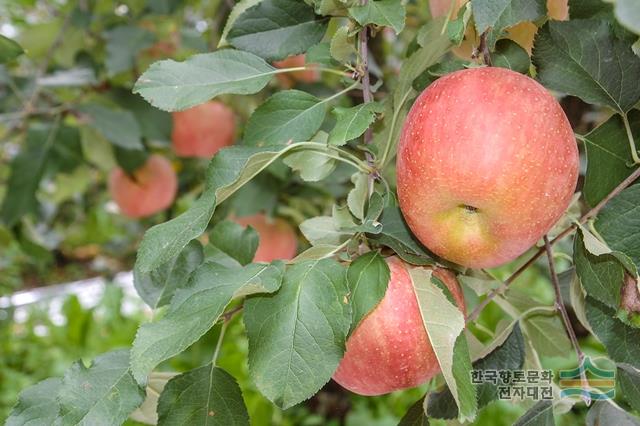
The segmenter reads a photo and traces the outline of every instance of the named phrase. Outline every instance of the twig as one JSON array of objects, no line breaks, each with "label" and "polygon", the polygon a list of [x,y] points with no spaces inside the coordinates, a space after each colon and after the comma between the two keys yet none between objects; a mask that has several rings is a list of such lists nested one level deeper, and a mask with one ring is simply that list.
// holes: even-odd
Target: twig
[{"label": "twig", "polygon": [[[555,302],[556,308],[560,313],[567,333],[575,350],[581,374],[581,380],[583,389],[588,389],[588,383],[583,367],[584,354],[580,348],[579,343],[572,325],[562,298],[558,277],[555,268],[553,253],[550,241],[546,235],[543,236],[544,246],[547,257],[551,279],[554,289],[556,301]],[[587,393],[583,393],[583,398],[586,404],[589,405],[591,400]]]},{"label": "twig", "polygon": [[[359,50],[361,62],[360,71],[362,74],[361,85],[362,83],[363,100],[365,104],[373,101],[368,62],[368,32],[369,28],[366,24],[361,30],[358,35],[359,43]],[[373,193],[375,180],[377,175],[374,170],[374,173],[370,173],[368,179],[368,192],[370,196]],[[373,132],[371,126],[365,131],[364,138],[364,143],[368,145],[373,141]],[[374,167],[374,159],[371,153],[366,150],[365,157],[369,166]],[[361,5],[366,6],[369,0],[362,0]]]},{"label": "twig", "polygon": [[[499,294],[505,291],[508,287],[517,278],[538,259],[545,253],[545,247],[539,249],[536,253],[503,282],[501,286],[491,291],[483,301],[479,303],[476,307],[467,317],[467,323],[475,320],[483,309]],[[638,168],[628,177],[624,180],[593,208],[583,215],[578,222],[583,225],[590,219],[598,214],[610,200],[620,193],[640,177],[640,168]],[[549,242],[551,246],[577,229],[577,225],[573,224],[561,232]]]},{"label": "twig", "polygon": [[231,319],[243,309],[243,305],[238,305],[240,306],[235,307],[221,315],[221,317],[220,317],[224,323],[227,323],[231,321]]},{"label": "twig", "polygon": [[480,37],[480,43],[478,48],[479,52],[483,57],[483,62],[488,66],[493,66],[489,49],[487,39],[490,29],[488,29],[482,33]]}]

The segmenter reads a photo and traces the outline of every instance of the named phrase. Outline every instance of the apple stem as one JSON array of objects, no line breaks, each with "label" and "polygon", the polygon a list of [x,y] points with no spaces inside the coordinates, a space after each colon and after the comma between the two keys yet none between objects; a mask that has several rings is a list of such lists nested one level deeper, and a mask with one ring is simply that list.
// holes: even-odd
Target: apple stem
[{"label": "apple stem", "polygon": [[[507,290],[510,285],[527,269],[537,261],[546,251],[544,247],[541,248],[498,287],[490,292],[483,301],[479,303],[476,307],[467,317],[466,323],[468,323],[476,320],[484,308],[490,303],[493,298]],[[578,222],[580,224],[584,224],[590,219],[598,214],[610,200],[620,193],[634,182],[640,177],[640,168],[638,168],[615,188],[603,199],[594,207],[582,216]],[[577,229],[577,224],[572,224],[557,235],[548,243],[552,246],[557,242],[570,234]]]}]

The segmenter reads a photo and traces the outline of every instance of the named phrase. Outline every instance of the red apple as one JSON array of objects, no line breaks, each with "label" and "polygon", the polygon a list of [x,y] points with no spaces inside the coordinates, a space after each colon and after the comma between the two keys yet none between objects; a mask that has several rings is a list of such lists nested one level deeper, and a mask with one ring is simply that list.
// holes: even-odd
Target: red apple
[{"label": "red apple", "polygon": [[116,168],[111,171],[108,184],[111,196],[118,206],[123,214],[132,218],[136,218],[148,216],[163,210],[170,206],[175,198],[177,190],[177,179],[176,174],[170,162],[162,156],[154,154],[150,156],[145,164],[133,173],[134,180],[120,168]]},{"label": "red apple", "polygon": [[418,239],[434,253],[450,261],[472,268],[494,267],[514,259],[535,244],[560,218],[568,206],[575,190],[578,174],[578,149],[569,121],[556,100],[547,90],[533,79],[503,68],[482,67],[455,72],[441,78],[429,86],[418,98],[411,109],[402,129],[397,156],[397,185],[400,207],[409,226]]},{"label": "red apple", "polygon": [[[308,70],[296,71],[287,73],[275,74],[282,87],[287,88],[293,87],[296,81],[307,83],[312,83],[318,81],[319,77],[318,71],[313,69],[306,69]],[[277,68],[293,68],[302,67],[306,65],[304,53],[296,56],[291,56],[280,61],[273,62],[273,65]]]},{"label": "red apple", "polygon": [[185,157],[197,157],[210,158],[222,148],[233,144],[235,135],[235,117],[232,110],[219,101],[211,101],[183,111],[173,113],[173,125],[172,138],[174,150],[177,155]]},{"label": "red apple", "polygon": [[274,260],[289,260],[295,257],[297,252],[297,240],[295,230],[284,220],[277,218],[268,218],[263,214],[257,214],[252,216],[242,217],[233,219],[242,226],[250,226],[256,230],[259,236],[259,244],[253,260],[256,262],[270,262]]},{"label": "red apple", "polygon": [[[355,393],[363,395],[379,395],[421,385],[439,373],[440,367],[423,324],[422,318],[410,276],[406,264],[397,258],[388,258],[387,262],[390,268],[391,274],[386,294],[381,301],[361,322],[346,342],[346,352],[333,378],[339,384]],[[464,310],[464,302],[461,290],[453,273],[445,269],[435,268],[434,275],[442,281],[452,293],[458,305]]]}]

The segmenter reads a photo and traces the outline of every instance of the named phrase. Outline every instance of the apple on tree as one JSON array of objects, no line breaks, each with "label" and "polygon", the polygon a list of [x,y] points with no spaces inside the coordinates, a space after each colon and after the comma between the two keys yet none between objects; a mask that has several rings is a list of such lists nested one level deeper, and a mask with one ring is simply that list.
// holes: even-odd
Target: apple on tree
[{"label": "apple on tree", "polygon": [[[379,395],[423,384],[440,372],[440,367],[422,320],[421,313],[406,263],[395,257],[386,259],[390,269],[390,278],[385,296],[375,308],[365,316],[346,342],[346,352],[333,377],[336,382],[353,392],[363,395]],[[444,283],[452,294],[458,306],[464,311],[464,301],[462,293],[454,274],[446,269],[436,268],[432,274]]]},{"label": "apple on tree", "polygon": [[172,140],[174,150],[178,156],[187,157],[193,157],[210,158],[222,148],[233,144],[235,135],[235,117],[233,111],[220,101],[211,101],[191,108],[173,113],[173,121]]},{"label": "apple on tree", "polygon": [[278,218],[269,218],[263,214],[258,214],[251,216],[240,217],[234,219],[237,223],[243,226],[250,226],[255,229],[259,237],[259,244],[256,252],[254,256],[254,262],[270,262],[274,260],[289,260],[295,257],[297,252],[297,240],[295,231],[292,226],[282,219]]},{"label": "apple on tree", "polygon": [[147,160],[145,164],[129,175],[121,168],[117,167],[112,170],[109,177],[108,186],[111,197],[116,203],[123,214],[132,218],[146,217],[163,210],[170,206],[175,198],[178,184],[176,174],[170,162],[160,155],[152,154]]},{"label": "apple on tree", "polygon": [[569,121],[555,98],[542,86],[533,79],[504,68],[483,67],[454,72],[439,79],[422,92],[412,107],[402,129],[397,156],[397,185],[400,207],[409,226],[418,239],[434,253],[450,261],[472,268],[493,267],[515,259],[538,241],[558,220],[567,209],[576,187],[579,163],[577,144]]}]

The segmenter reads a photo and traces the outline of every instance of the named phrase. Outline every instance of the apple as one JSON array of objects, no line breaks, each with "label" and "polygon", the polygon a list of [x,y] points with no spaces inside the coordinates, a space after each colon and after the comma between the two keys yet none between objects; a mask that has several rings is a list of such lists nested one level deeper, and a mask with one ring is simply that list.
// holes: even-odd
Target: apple
[{"label": "apple", "polygon": [[281,218],[268,218],[263,214],[256,214],[256,215],[237,218],[233,219],[242,226],[250,226],[257,231],[259,238],[259,244],[253,260],[256,262],[270,262],[274,260],[289,260],[294,258],[297,253],[297,238],[294,228]]},{"label": "apple", "polygon": [[[350,391],[362,395],[379,395],[421,385],[439,373],[440,367],[424,326],[412,282],[405,263],[397,258],[393,257],[387,259],[391,274],[386,294],[381,301],[360,323],[346,342],[346,352],[333,377],[336,382]],[[461,290],[453,273],[445,269],[437,268],[433,272],[448,288],[464,313],[464,302]]]},{"label": "apple", "polygon": [[542,86],[531,78],[504,68],[480,67],[455,72],[438,79],[420,94],[410,111],[403,126],[397,154],[397,189],[401,211],[414,234],[431,251],[445,259],[472,268],[494,267],[515,259],[538,241],[558,220],[568,207],[577,183],[579,162],[577,145],[570,123],[555,98]]},{"label": "apple", "polygon": [[178,156],[210,158],[222,148],[233,144],[235,135],[235,116],[231,109],[219,101],[212,101],[181,111],[172,113],[173,121],[172,140],[174,150]]},{"label": "apple", "polygon": [[[319,77],[318,71],[313,69],[307,69],[307,70],[276,74],[276,76],[282,87],[287,88],[293,87],[296,81],[307,83],[312,83],[318,81]],[[306,65],[304,53],[299,55],[291,56],[279,61],[272,62],[274,66],[281,69],[286,68],[292,68],[303,67]]]},{"label": "apple", "polygon": [[124,215],[133,218],[145,217],[166,209],[173,203],[177,190],[177,179],[176,174],[170,162],[162,156],[155,154],[150,156],[143,166],[137,169],[133,174],[133,178],[122,169],[118,167],[111,171],[108,182],[108,187],[112,198],[116,203]]}]

